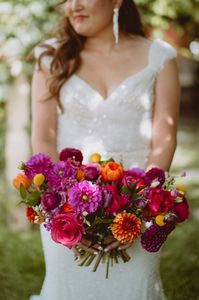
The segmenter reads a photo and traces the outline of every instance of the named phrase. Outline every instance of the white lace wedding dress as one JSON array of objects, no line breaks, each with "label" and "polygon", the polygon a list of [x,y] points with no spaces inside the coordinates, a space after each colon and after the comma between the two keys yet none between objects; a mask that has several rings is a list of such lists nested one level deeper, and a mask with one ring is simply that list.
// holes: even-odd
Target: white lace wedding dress
[{"label": "white lace wedding dress", "polygon": [[[125,168],[136,166],[146,168],[151,149],[152,121],[152,113],[154,102],[154,90],[156,75],[164,66],[166,61],[176,57],[176,51],[171,45],[157,38],[151,44],[149,52],[148,65],[143,69],[127,78],[105,99],[93,88],[78,76],[74,75],[65,83],[61,90],[60,96],[66,112],[62,115],[58,109],[58,130],[57,134],[58,150],[68,146],[81,149],[84,155],[84,163],[88,162],[89,155],[94,152],[100,152],[104,159],[112,156],[117,160],[123,160]],[[63,246],[52,241],[49,234],[41,225],[41,234],[46,266],[46,274],[40,296],[32,296],[30,300],[139,300],[161,300],[165,299],[159,272],[160,253],[151,254],[143,250],[138,239],[128,251],[132,258],[128,263],[121,263],[110,269],[109,279],[105,279],[105,264],[100,264],[96,273],[92,273],[92,267],[79,267],[74,260],[74,253]],[[44,57],[42,62],[49,66],[50,62],[50,57]],[[37,47],[35,53],[37,57],[44,49]],[[49,43],[55,43],[51,39]]]}]

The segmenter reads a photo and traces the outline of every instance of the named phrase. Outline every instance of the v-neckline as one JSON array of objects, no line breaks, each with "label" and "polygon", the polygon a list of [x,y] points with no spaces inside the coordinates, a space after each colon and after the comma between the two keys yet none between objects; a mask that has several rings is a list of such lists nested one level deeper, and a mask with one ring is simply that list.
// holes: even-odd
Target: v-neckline
[{"label": "v-neckline", "polygon": [[153,44],[155,43],[157,39],[155,39],[151,44],[148,51],[148,61],[147,65],[136,72],[128,76],[118,84],[108,96],[104,98],[100,92],[85,80],[80,77],[80,76],[75,73],[71,76],[73,77],[80,81],[80,82],[92,91],[99,97],[102,102],[108,102],[113,95],[127,82],[131,79],[136,77],[144,72],[149,68],[150,64],[150,55]]}]

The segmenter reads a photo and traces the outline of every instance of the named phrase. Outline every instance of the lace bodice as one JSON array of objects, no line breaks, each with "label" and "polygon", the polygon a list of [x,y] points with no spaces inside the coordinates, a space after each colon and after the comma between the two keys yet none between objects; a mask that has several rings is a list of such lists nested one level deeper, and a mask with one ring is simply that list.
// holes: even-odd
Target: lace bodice
[{"label": "lace bodice", "polygon": [[[169,44],[157,38],[151,43],[149,51],[147,66],[136,73],[123,80],[115,90],[104,100],[102,96],[85,81],[75,74],[70,77],[62,87],[60,94],[60,98],[65,111],[62,115],[58,107],[58,125],[57,146],[59,150],[67,146],[81,149],[84,155],[84,162],[88,162],[90,154],[94,152],[100,152],[104,159],[113,156],[117,159],[123,161],[125,167],[134,166],[138,165],[143,168],[146,164],[149,156],[152,133],[152,117],[153,107],[155,102],[154,91],[155,80],[157,75],[164,66],[167,60],[176,57],[176,50]],[[51,57],[44,57],[43,62],[48,68],[51,61]],[[35,52],[37,58],[43,49],[36,47]],[[56,46],[56,40],[52,39],[47,42]]]}]

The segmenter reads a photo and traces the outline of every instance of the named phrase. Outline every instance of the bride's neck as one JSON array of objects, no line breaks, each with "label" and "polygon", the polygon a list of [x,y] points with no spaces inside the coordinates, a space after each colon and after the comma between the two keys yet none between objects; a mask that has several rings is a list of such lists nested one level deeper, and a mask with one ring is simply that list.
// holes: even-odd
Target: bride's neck
[{"label": "bride's neck", "polygon": [[[85,46],[85,50],[88,50],[98,52],[102,54],[107,54],[107,55],[116,50],[120,47],[120,44],[116,44],[115,42],[115,38],[114,37],[112,27],[111,28],[97,34],[95,36],[89,37],[86,40]],[[120,38],[122,38],[124,36],[120,34]]]}]

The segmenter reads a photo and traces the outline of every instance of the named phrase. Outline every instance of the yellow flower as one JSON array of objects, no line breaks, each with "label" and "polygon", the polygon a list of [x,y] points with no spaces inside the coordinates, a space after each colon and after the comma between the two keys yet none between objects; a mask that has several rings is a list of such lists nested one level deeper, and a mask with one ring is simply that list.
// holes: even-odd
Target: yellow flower
[{"label": "yellow flower", "polygon": [[98,153],[94,153],[90,156],[91,162],[96,163],[100,162],[101,160],[101,155]]},{"label": "yellow flower", "polygon": [[45,179],[44,175],[41,173],[36,175],[35,175],[33,179],[34,184],[37,186],[38,186],[42,185]]},{"label": "yellow flower", "polygon": [[186,187],[184,185],[180,184],[176,186],[176,189],[183,193],[187,192],[186,191]]},{"label": "yellow flower", "polygon": [[164,226],[166,224],[164,220],[164,215],[157,215],[155,219],[156,224],[160,226]]}]

